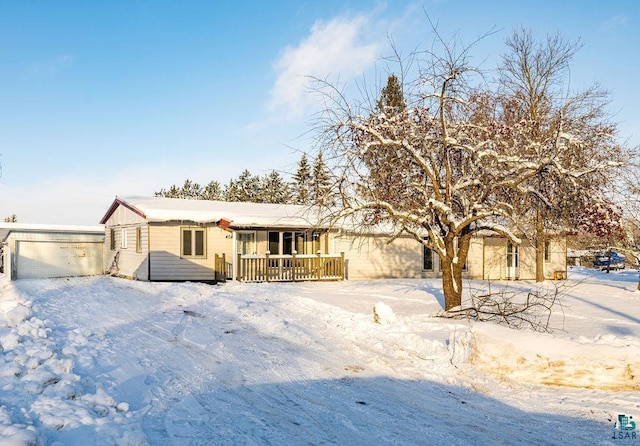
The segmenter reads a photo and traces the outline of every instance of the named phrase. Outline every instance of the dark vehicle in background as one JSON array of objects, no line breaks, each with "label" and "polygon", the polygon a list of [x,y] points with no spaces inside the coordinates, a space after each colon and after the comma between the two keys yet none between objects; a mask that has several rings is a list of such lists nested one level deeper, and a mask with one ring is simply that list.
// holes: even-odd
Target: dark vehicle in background
[{"label": "dark vehicle in background", "polygon": [[605,270],[610,269],[610,270],[625,269],[625,257],[622,255],[614,251],[609,252],[605,252],[595,256],[594,267],[601,270]]}]

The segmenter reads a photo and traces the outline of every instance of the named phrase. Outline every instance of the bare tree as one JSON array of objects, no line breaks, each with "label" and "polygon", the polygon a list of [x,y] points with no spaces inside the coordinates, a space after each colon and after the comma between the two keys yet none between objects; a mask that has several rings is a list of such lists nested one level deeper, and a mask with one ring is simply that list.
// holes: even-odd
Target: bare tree
[{"label": "bare tree", "polygon": [[[337,88],[325,84],[324,93],[329,105],[321,116],[319,142],[333,164],[333,185],[340,193],[342,207],[328,211],[332,220],[350,219],[360,228],[371,229],[382,224],[390,231],[392,240],[406,233],[421,244],[437,253],[440,259],[446,312],[460,306],[463,287],[462,274],[472,237],[480,231],[503,235],[515,244],[521,243],[515,224],[521,220],[513,199],[532,193],[531,184],[544,173],[568,190],[585,176],[618,166],[617,153],[604,153],[576,164],[552,151],[523,150],[540,144],[530,136],[528,120],[513,120],[503,98],[473,77],[478,72],[468,64],[470,47],[457,51],[456,46],[437,38],[442,52],[426,51],[418,62],[420,69],[411,94],[406,96],[406,107],[389,114],[367,99],[358,104],[350,102]],[[558,131],[554,140],[558,150],[569,144],[581,147],[583,135]],[[543,202],[553,203],[558,198],[542,189],[535,191]],[[391,163],[372,163],[374,157],[395,160]]]},{"label": "bare tree", "polygon": [[517,151],[532,158],[553,159],[573,172],[585,172],[578,177],[572,174],[568,182],[566,172],[544,168],[526,182],[526,193],[514,201],[522,215],[521,226],[531,237],[536,249],[536,281],[544,281],[544,249],[547,230],[576,226],[576,217],[599,201],[603,187],[609,185],[603,169],[592,169],[592,158],[603,159],[602,154],[622,164],[621,152],[617,147],[616,126],[611,123],[605,109],[610,95],[597,84],[578,92],[570,92],[568,80],[570,63],[581,46],[578,42],[572,43],[556,32],[539,41],[529,29],[517,29],[506,41],[507,51],[503,56],[499,71],[499,92],[510,124],[523,123],[520,134],[524,137]]}]

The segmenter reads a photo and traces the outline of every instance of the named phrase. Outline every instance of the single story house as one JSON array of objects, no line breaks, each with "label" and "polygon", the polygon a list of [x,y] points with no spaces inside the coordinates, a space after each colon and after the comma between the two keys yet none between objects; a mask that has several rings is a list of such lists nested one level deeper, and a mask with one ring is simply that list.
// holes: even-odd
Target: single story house
[{"label": "single story house", "polygon": [[98,275],[104,273],[103,260],[104,234],[104,226],[100,225],[90,226],[25,224],[19,223],[0,223],[0,244],[2,271],[10,275],[11,279],[36,278],[47,278],[77,276]]},{"label": "single story house", "polygon": [[[327,280],[381,278],[414,278],[439,276],[438,256],[408,236],[398,238],[390,244],[388,235],[355,233],[346,229],[319,225],[319,220],[306,206],[274,204],[228,202],[133,196],[116,198],[100,222],[105,225],[104,265],[108,273],[145,281],[215,281],[233,278],[258,281],[281,280]],[[513,246],[504,236],[484,235],[472,239],[465,275],[469,278],[492,280],[517,279],[535,279],[535,249],[528,241]],[[551,279],[566,271],[566,237],[550,238],[545,247],[545,277]]]}]

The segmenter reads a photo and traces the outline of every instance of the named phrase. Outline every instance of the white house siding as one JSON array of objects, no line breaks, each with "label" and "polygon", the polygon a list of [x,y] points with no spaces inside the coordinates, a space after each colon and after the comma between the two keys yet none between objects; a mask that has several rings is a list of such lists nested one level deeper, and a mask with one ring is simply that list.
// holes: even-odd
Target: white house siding
[{"label": "white house siding", "polygon": [[389,237],[375,236],[342,235],[335,238],[335,252],[345,252],[345,259],[347,263],[347,279],[403,278],[417,278],[423,276],[422,266],[423,256],[422,246],[415,239],[403,238],[397,239],[391,243],[387,243]]},{"label": "white house siding", "polygon": [[233,256],[234,252],[233,245],[233,235],[232,231],[226,231],[218,227],[208,227],[207,242],[207,256],[211,258],[211,265],[213,265],[215,255],[221,256],[224,254],[226,263],[231,265],[234,261]]},{"label": "white house siding", "polygon": [[[148,228],[146,220],[142,217],[124,206],[119,206],[105,223],[104,266],[107,273],[118,275],[138,280],[148,280]],[[137,228],[140,228],[141,246],[139,252],[136,248],[136,240]],[[123,243],[123,229],[126,229],[126,243]]]},{"label": "white house siding", "polygon": [[550,240],[549,251],[549,258],[547,262],[545,262],[545,278],[550,279],[556,278],[556,274],[563,274],[566,279],[567,263],[567,246],[565,237],[560,238],[555,238]]},{"label": "white house siding", "polygon": [[[107,227],[106,233],[105,254],[105,269],[109,273],[138,280],[148,280],[148,226],[145,224],[127,224]],[[140,231],[140,245],[138,250],[137,241],[138,228]],[[123,243],[123,232],[126,232],[126,243]],[[111,236],[115,236],[114,245],[111,244]],[[110,249],[112,245],[116,249]]]},{"label": "white house siding", "polygon": [[105,224],[108,226],[129,225],[146,224],[147,222],[143,217],[124,206],[118,206]]},{"label": "white house siding", "polygon": [[483,237],[483,249],[482,253],[483,257],[484,270],[483,278],[486,280],[501,280],[505,277],[506,271],[506,240],[498,237]]},{"label": "white house siding", "polygon": [[[536,253],[535,248],[528,240],[524,240],[518,247],[518,253],[519,257],[517,277],[510,277],[507,272],[507,241],[505,238],[497,237],[484,237],[484,248],[483,252],[484,260],[484,273],[483,278],[486,280],[504,280],[508,279],[531,280],[535,280],[536,276]],[[544,273],[546,279],[554,279],[554,273],[561,272],[566,272],[566,239],[563,237],[549,238],[549,257],[544,266]]]},{"label": "white house siding", "polygon": [[149,235],[152,245],[150,256],[150,281],[210,281],[214,280],[214,265],[215,255],[224,253],[230,257],[231,249],[231,238],[226,238],[229,233],[218,227],[206,227],[206,255],[202,258],[181,258],[181,228],[195,228],[200,226],[165,224],[154,224],[149,226]]},{"label": "white house siding", "polygon": [[483,239],[475,237],[471,239],[470,244],[469,251],[467,257],[467,267],[464,276],[469,278],[478,279],[482,278],[483,270]]}]

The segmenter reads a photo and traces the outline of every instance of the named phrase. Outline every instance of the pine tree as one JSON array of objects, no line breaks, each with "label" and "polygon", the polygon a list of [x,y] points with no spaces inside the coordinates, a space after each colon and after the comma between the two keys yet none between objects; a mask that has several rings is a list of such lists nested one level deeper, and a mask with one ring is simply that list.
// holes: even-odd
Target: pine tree
[{"label": "pine tree", "polygon": [[197,183],[193,182],[189,179],[186,179],[182,187],[178,187],[174,184],[167,190],[163,189],[153,194],[157,197],[175,198],[188,199],[203,199],[203,191],[201,186]]},{"label": "pine tree", "polygon": [[209,200],[223,200],[223,191],[221,186],[219,182],[214,180],[207,185],[202,192],[202,199]]},{"label": "pine tree", "polygon": [[272,171],[268,174],[263,176],[261,180],[260,191],[260,202],[283,204],[288,203],[290,200],[289,186],[288,185],[277,171]]},{"label": "pine tree", "polygon": [[[414,180],[409,176],[399,177],[392,172],[401,164],[403,155],[399,152],[397,146],[389,146],[381,144],[363,154],[362,159],[369,172],[371,178],[382,198],[388,201],[394,197],[403,197],[407,199],[412,199],[407,194],[410,189],[409,184]],[[376,107],[369,120],[372,125],[377,125],[382,122],[394,122],[402,119],[406,114],[406,103],[400,82],[395,75],[391,73],[387,80],[387,84],[381,91],[380,97],[377,102]],[[398,137],[395,128],[386,128],[383,136],[390,139]]]},{"label": "pine tree", "polygon": [[155,197],[176,198],[182,198],[182,193],[180,188],[178,188],[174,183],[168,190],[162,189],[161,190],[154,193]]},{"label": "pine tree", "polygon": [[381,91],[381,95],[377,103],[377,107],[378,111],[383,112],[389,116],[396,115],[402,112],[406,109],[406,103],[400,82],[394,73],[388,76],[387,84]]},{"label": "pine tree", "polygon": [[294,204],[310,204],[311,198],[311,173],[306,154],[303,154],[298,164],[298,168],[296,172],[293,176],[294,180],[292,186],[293,198]]},{"label": "pine tree", "polygon": [[181,191],[181,195],[180,198],[189,199],[202,199],[203,192],[201,186],[197,183],[187,179],[185,181]]},{"label": "pine tree", "polygon": [[252,174],[249,170],[245,169],[236,180],[231,179],[225,190],[224,196],[226,201],[237,202],[258,202],[260,199],[260,178]]},{"label": "pine tree", "polygon": [[330,195],[330,172],[323,159],[322,153],[319,153],[315,160],[313,168],[313,174],[311,179],[312,203],[320,205],[333,205]]}]

